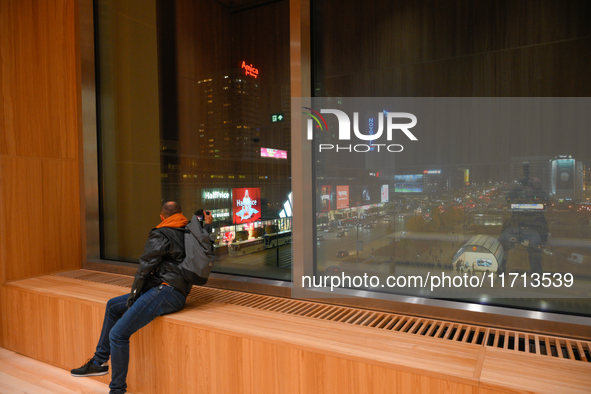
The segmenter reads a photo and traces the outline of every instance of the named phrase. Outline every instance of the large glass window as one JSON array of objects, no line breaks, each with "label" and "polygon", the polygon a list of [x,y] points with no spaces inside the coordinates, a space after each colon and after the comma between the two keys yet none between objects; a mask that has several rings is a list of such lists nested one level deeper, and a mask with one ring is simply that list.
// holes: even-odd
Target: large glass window
[{"label": "large glass window", "polygon": [[[96,0],[100,145],[102,258],[136,263],[149,230],[157,224],[160,204],[167,200],[180,201],[188,218],[199,207],[214,211],[218,272],[291,281],[291,238],[309,234],[292,234],[291,117],[303,117],[303,140],[308,133],[313,152],[314,230],[313,259],[297,263],[313,265],[314,280],[308,287],[341,275],[377,277],[381,282],[356,281],[342,287],[367,290],[368,299],[402,295],[548,311],[588,315],[591,270],[591,166],[589,126],[591,35],[587,19],[591,5],[585,0],[545,2],[501,1],[363,1],[311,0],[311,33],[312,63],[312,96],[296,106],[290,98],[290,1],[156,0],[143,2]],[[435,274],[451,283],[439,293],[418,286],[391,286],[383,280],[400,277],[432,285]],[[506,291],[454,291],[457,279]],[[348,119],[349,135],[341,127]]]},{"label": "large glass window", "polygon": [[335,285],[374,292],[474,302],[484,304],[588,315],[591,271],[591,160],[588,110],[591,81],[586,68],[591,56],[591,36],[585,22],[590,10],[587,1],[543,2],[463,2],[403,1],[345,2],[334,0],[312,1],[314,98],[304,112],[304,133],[313,134],[317,245],[315,255],[316,282],[305,282],[310,288]]},{"label": "large glass window", "polygon": [[291,281],[291,159],[289,49],[289,6],[288,0],[259,3],[203,0],[199,1],[149,1],[140,3],[101,0],[97,3],[101,134],[102,206],[103,259],[137,262],[149,230],[157,225],[160,204],[168,200],[178,201],[189,219],[199,207],[213,212],[217,259],[214,272],[228,273]]}]

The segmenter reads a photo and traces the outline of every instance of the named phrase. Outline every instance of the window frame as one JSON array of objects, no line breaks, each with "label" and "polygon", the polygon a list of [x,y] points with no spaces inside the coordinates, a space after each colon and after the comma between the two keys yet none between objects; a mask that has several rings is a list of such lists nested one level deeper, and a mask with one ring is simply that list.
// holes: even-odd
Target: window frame
[{"label": "window frame", "polygon": [[[94,0],[79,0],[79,47],[81,70],[81,160],[82,165],[80,196],[82,215],[81,227],[83,255],[82,268],[133,276],[137,268],[136,264],[101,259],[101,231],[99,148],[99,137],[97,88],[97,60],[95,50],[95,38],[96,30],[94,25],[95,5]],[[347,292],[348,298],[322,298],[322,302],[468,323],[584,338],[588,338],[591,318],[573,315],[467,303],[352,290]],[[293,282],[288,282],[225,274],[212,274],[207,286],[284,297],[291,297],[293,287],[301,286],[296,279],[314,272],[314,236],[313,215],[293,215],[292,241],[293,253],[292,274]],[[290,71],[292,106],[292,114],[301,112],[294,109],[294,98],[311,97],[312,86],[311,41],[311,0],[289,0],[290,13],[291,67]],[[314,212],[314,194],[312,178],[312,147],[301,131],[302,118],[293,116],[292,121],[292,184],[294,212]],[[307,298],[315,299],[315,292],[304,292]]]}]

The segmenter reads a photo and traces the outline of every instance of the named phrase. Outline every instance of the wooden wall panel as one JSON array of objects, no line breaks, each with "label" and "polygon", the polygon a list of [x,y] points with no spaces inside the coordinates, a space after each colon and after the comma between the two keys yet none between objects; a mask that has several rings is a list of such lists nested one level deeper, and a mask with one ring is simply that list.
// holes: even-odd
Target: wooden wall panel
[{"label": "wooden wall panel", "polygon": [[[105,299],[98,298],[99,301],[89,301],[67,297],[51,297],[31,291],[15,291],[3,286],[0,290],[0,308],[3,312],[0,318],[0,323],[3,332],[2,347],[67,370],[80,366],[93,354],[100,335],[106,304]],[[94,378],[104,383],[109,383],[110,379],[108,375]],[[121,295],[126,289],[115,289],[115,292],[107,296]],[[133,338],[133,343],[140,338]],[[139,348],[136,344],[131,348]],[[132,357],[139,357],[136,353]]]},{"label": "wooden wall panel", "polygon": [[78,164],[75,160],[43,159],[3,156],[1,160],[4,178],[2,192],[4,204],[2,208],[6,231],[2,236],[7,244],[4,253],[6,263],[4,267],[5,281],[13,280],[61,270],[79,268],[81,263],[80,218],[80,210],[78,176]]},{"label": "wooden wall panel", "polygon": [[[130,370],[128,384],[131,390],[138,393],[173,392],[273,394],[280,393],[306,394],[311,393],[342,393],[346,394],[377,393],[405,394],[410,392],[425,393],[472,394],[475,386],[450,381],[346,359],[261,341],[157,320],[139,331],[132,344]],[[154,368],[154,360],[159,360],[158,368]]]},{"label": "wooden wall panel", "polygon": [[[578,392],[583,388],[587,388],[591,393],[591,377],[589,373],[589,366],[587,362],[578,362],[574,363],[564,359],[558,359],[552,360],[553,368],[548,368],[548,357],[536,356],[522,352],[508,352],[495,348],[488,348],[483,362],[480,383],[483,388],[495,390],[511,389],[517,392],[525,392],[548,393],[555,392],[555,385],[559,385],[564,393],[573,393]],[[527,376],[531,379],[524,380],[523,376]]]},{"label": "wooden wall panel", "polygon": [[21,292],[8,291],[4,288],[2,294],[2,307],[16,306],[3,315],[2,323],[7,334],[5,343],[5,347],[14,351],[63,368],[82,365],[94,352],[102,324],[104,312],[104,304],[98,303],[87,303],[56,298],[25,291]]},{"label": "wooden wall panel", "polygon": [[76,158],[78,149],[78,92],[76,46],[76,0],[5,0],[0,3],[1,30],[0,35],[0,58],[2,63],[1,70],[4,124],[3,131],[0,135],[0,155],[64,158]]},{"label": "wooden wall panel", "polygon": [[81,266],[81,224],[80,181],[78,157],[79,148],[80,90],[77,39],[77,0],[8,0],[0,2],[0,237],[0,283],[7,281]]},{"label": "wooden wall panel", "polygon": [[[276,394],[382,393],[483,394],[560,392],[556,389],[563,386],[570,393],[587,393],[591,383],[588,363],[486,348],[482,348],[482,369],[473,365],[467,380],[463,371],[458,371],[458,358],[465,357],[461,344],[454,345],[429,338],[410,337],[403,344],[397,334],[378,333],[365,337],[353,349],[342,341],[349,329],[331,329],[330,340],[319,341],[318,333],[328,328],[324,323],[262,312],[260,318],[252,318],[249,308],[229,307],[214,302],[194,304],[179,313],[157,319],[132,336],[128,379],[129,391],[136,393],[215,393]],[[1,307],[9,312],[0,316],[3,329],[7,334],[6,348],[68,370],[80,365],[93,354],[100,333],[106,300],[128,290],[123,287],[71,280],[52,276],[16,282],[2,287]],[[378,351],[366,351],[367,343],[377,340],[386,350],[396,342],[400,346],[415,343],[410,353],[401,361],[396,355],[389,358]],[[423,359],[425,348],[436,349],[451,367],[438,374],[426,367],[432,360]],[[283,329],[298,324],[299,330],[291,336]],[[108,384],[110,377],[106,375],[95,379]],[[304,342],[295,342],[293,337],[304,338]],[[331,350],[327,352],[326,341]]]},{"label": "wooden wall panel", "polygon": [[[79,268],[83,257],[81,253],[80,204],[80,186],[78,182],[79,167],[77,161],[71,160],[44,160],[43,165],[43,207],[41,219],[41,228],[43,236],[43,266],[32,274],[36,275],[63,270]],[[33,232],[39,231],[35,227]]]},{"label": "wooden wall panel", "polygon": [[42,221],[44,217],[43,210],[43,190],[42,183],[43,161],[39,159],[1,156],[3,183],[2,195],[4,204],[1,208],[4,214],[6,232],[2,234],[6,246],[4,254],[5,258],[4,265],[5,280],[10,280],[32,276],[36,267],[41,268],[43,259],[43,252]]}]

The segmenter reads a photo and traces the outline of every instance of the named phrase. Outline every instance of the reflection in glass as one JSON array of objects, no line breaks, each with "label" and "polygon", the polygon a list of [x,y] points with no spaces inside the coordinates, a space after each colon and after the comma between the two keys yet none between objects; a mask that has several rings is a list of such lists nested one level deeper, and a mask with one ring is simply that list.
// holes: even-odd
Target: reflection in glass
[{"label": "reflection in glass", "polygon": [[[159,6],[174,15],[174,20],[163,20],[161,36],[169,39],[161,45],[176,45],[175,61],[167,66],[176,78],[162,78],[163,97],[173,96],[177,106],[168,104],[164,118],[173,119],[173,125],[163,124],[161,128],[161,166],[163,199],[179,200],[188,211],[199,208],[214,210],[214,233],[216,237],[216,257],[214,272],[229,273],[276,279],[291,280],[291,210],[284,209],[291,191],[290,171],[289,76],[288,52],[289,48],[289,31],[278,16],[288,17],[288,1],[240,8],[231,2],[202,1],[177,3],[161,1]],[[256,38],[273,36],[273,42],[261,41]],[[171,60],[161,57],[162,64]],[[274,51],[269,51],[268,45],[273,45]]]},{"label": "reflection in glass", "polygon": [[[103,168],[104,258],[136,262],[143,248],[146,233],[157,224],[157,214],[161,203],[168,200],[179,201],[188,219],[196,209],[212,210],[217,257],[214,272],[287,280],[291,280],[291,155],[289,57],[289,7],[288,0],[253,4],[205,0],[185,2],[150,1],[137,9],[121,6],[117,1],[99,1],[99,38],[101,57]],[[115,40],[119,31],[131,25],[136,33],[127,40]],[[141,50],[147,54],[137,60],[130,55]],[[125,106],[126,100],[132,101],[134,106]],[[128,242],[130,237],[137,238],[137,242]],[[112,103],[112,97],[122,98]]]},{"label": "reflection in glass", "polygon": [[[456,278],[466,273],[478,278],[497,267],[492,284],[510,279],[530,293],[509,298],[513,289],[507,289],[503,297],[471,296],[454,291],[440,294],[439,298],[577,314],[589,314],[589,300],[584,298],[591,288],[591,167],[588,102],[554,102],[551,108],[529,102],[511,102],[504,109],[500,103],[443,100],[431,107],[437,114],[421,112],[411,99],[397,101],[395,106],[369,106],[370,112],[359,110],[359,126],[365,134],[378,131],[377,111],[411,112],[418,116],[418,143],[411,143],[403,136],[393,141],[405,147],[398,153],[376,153],[377,147],[363,154],[328,148],[339,143],[337,118],[329,113],[322,114],[329,132],[321,133],[323,124],[314,124],[317,233],[328,236],[317,243],[316,276],[342,274],[411,275],[426,281],[428,273],[437,271]],[[351,97],[590,97],[591,78],[586,70],[591,47],[585,21],[589,4],[582,0],[551,3],[532,3],[524,10],[519,2],[503,1],[493,3],[449,1],[438,6],[429,1],[377,1],[351,8],[336,0],[316,0],[312,2],[313,96],[327,98],[320,108],[347,109],[354,125]],[[418,288],[370,288],[369,290],[431,297],[434,293]],[[554,274],[549,287],[531,287],[532,275]],[[556,300],[557,292],[565,291],[565,274],[573,274],[575,290]],[[558,109],[557,116],[542,122],[544,113]],[[373,198],[381,190],[387,189],[388,198]],[[578,127],[570,127],[571,120],[579,119]],[[342,30],[343,21],[356,21]],[[350,142],[368,144],[353,137]],[[425,102],[422,110],[434,102]]]},{"label": "reflection in glass", "polygon": [[[335,286],[404,295],[477,302],[585,314],[591,294],[591,265],[584,263],[591,258],[591,191],[586,186],[591,178],[591,159],[585,141],[591,117],[586,109],[591,105],[589,98],[375,98],[314,98],[304,118],[314,140],[316,192],[316,233],[324,237],[317,238],[316,261],[317,285],[327,278]],[[408,136],[392,118],[390,108],[397,108],[396,118],[404,118],[411,112],[418,120]],[[539,125],[562,124],[564,140],[558,145],[552,138],[552,131]],[[317,127],[311,113],[323,121],[325,128]],[[511,139],[525,143],[507,145]],[[372,129],[372,125],[381,123],[384,127]],[[555,154],[566,150],[569,155]],[[363,140],[364,135],[375,139]]]}]

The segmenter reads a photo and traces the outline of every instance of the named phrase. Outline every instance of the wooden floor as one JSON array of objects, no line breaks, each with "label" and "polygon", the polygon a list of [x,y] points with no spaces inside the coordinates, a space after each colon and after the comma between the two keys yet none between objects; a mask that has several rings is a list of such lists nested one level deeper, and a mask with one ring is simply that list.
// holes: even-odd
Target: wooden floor
[{"label": "wooden floor", "polygon": [[107,384],[102,383],[89,378],[73,378],[68,371],[47,364],[13,352],[0,347],[0,394],[68,394],[72,393],[101,394],[108,393],[109,389]]}]

